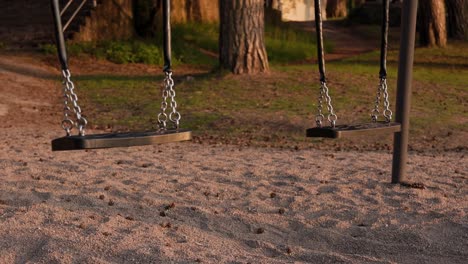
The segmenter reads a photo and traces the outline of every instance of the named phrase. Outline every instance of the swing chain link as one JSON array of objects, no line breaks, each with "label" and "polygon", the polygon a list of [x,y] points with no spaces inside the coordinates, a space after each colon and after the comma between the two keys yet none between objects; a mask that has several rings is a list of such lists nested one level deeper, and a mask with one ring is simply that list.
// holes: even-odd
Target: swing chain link
[{"label": "swing chain link", "polygon": [[158,115],[158,119],[159,127],[160,130],[166,130],[167,126],[168,115],[166,114],[166,110],[168,105],[167,103],[168,93],[166,85],[166,78],[164,81],[162,92],[162,94],[161,111]]},{"label": "swing chain link", "polygon": [[390,109],[389,97],[388,92],[388,88],[386,78],[384,78],[383,80],[383,84],[384,90],[383,88],[384,102],[384,106],[385,110],[384,110],[383,114],[386,119],[386,122],[390,122],[392,118],[392,112]]},{"label": "swing chain link", "polygon": [[327,119],[330,124],[331,127],[335,127],[337,119],[337,115],[334,112],[333,105],[332,107],[331,97],[329,94],[329,90],[326,84],[326,82],[322,81],[321,83],[319,96],[318,101],[318,113],[316,116],[316,121],[317,127],[322,127],[322,123],[325,117],[323,113],[323,102],[327,103],[327,108],[328,112]]},{"label": "swing chain link", "polygon": [[67,91],[67,87],[64,83],[63,89],[64,97],[63,95],[64,100],[63,117],[63,119],[61,123],[62,128],[64,129],[68,137],[69,136],[71,135],[71,130],[73,129],[74,123],[70,118],[71,110],[68,104],[69,104],[70,97]]},{"label": "swing chain link", "polygon": [[[66,136],[71,136],[71,131],[75,125],[78,128],[80,137],[85,135],[85,129],[88,122],[82,115],[80,106],[78,104],[78,96],[74,91],[75,87],[73,82],[71,80],[71,73],[67,68],[66,70],[62,70],[64,90],[64,117],[62,121],[62,127],[68,135]],[[75,114],[76,119],[75,122],[70,118],[71,110],[69,103],[73,103],[73,111]]]},{"label": "swing chain link", "polygon": [[[177,103],[175,99],[176,93],[174,89],[174,81],[172,78],[172,72],[169,71],[165,73],[164,85],[162,93],[163,100],[161,104],[161,111],[158,115],[158,121],[160,130],[167,130],[167,121],[169,120],[175,125],[175,129],[179,129],[179,125],[181,117],[181,114],[177,110]],[[171,113],[167,114],[166,111],[168,106],[172,107]],[[170,96],[170,106],[168,103],[168,99]]]},{"label": "swing chain link", "polygon": [[374,108],[371,113],[372,122],[374,122],[374,123],[378,121],[378,117],[380,113],[379,109],[379,105],[383,94],[383,101],[384,105],[383,116],[385,117],[386,121],[386,122],[390,122],[392,118],[392,111],[390,110],[390,106],[389,99],[387,82],[385,77],[381,77],[380,79],[380,83],[378,87]]}]

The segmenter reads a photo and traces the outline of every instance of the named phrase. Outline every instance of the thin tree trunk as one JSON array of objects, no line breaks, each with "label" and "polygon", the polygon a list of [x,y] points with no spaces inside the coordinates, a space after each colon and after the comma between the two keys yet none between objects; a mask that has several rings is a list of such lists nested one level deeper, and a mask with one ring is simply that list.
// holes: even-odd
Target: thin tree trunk
[{"label": "thin tree trunk", "polygon": [[365,0],[353,0],[354,7],[355,6],[359,6],[365,3]]},{"label": "thin tree trunk", "polygon": [[161,5],[162,3],[158,0],[133,0],[134,23],[135,29],[138,35],[145,37],[150,37],[154,36],[157,30],[154,25],[155,25],[155,20],[159,11],[160,13]]},{"label": "thin tree trunk", "polygon": [[220,34],[219,41],[220,57],[220,67],[227,69],[236,74],[267,72],[269,69],[268,59],[264,43],[264,0],[220,0]]},{"label": "thin tree trunk", "polygon": [[[219,9],[218,3],[214,0],[171,0],[171,22],[175,24],[177,23],[194,22],[217,22],[219,19],[218,13]],[[143,37],[153,37],[161,33],[162,26],[161,22],[162,20],[162,15],[161,11],[162,5],[162,0],[133,0],[132,5],[133,3],[134,23],[136,32]]]},{"label": "thin tree trunk", "polygon": [[347,16],[347,0],[328,0],[326,4],[326,10],[327,16],[328,18],[345,17]]},{"label": "thin tree trunk", "polygon": [[348,5],[350,9],[352,9],[360,6],[361,5],[365,3],[365,0],[348,0]]},{"label": "thin tree trunk", "polygon": [[448,37],[455,39],[468,39],[468,0],[446,0],[447,11],[448,15],[447,17]]},{"label": "thin tree trunk", "polygon": [[424,46],[434,46],[445,47],[447,43],[447,33],[445,11],[445,6],[444,1],[440,0],[426,0],[422,1],[419,1],[419,18],[420,40],[420,44]]}]

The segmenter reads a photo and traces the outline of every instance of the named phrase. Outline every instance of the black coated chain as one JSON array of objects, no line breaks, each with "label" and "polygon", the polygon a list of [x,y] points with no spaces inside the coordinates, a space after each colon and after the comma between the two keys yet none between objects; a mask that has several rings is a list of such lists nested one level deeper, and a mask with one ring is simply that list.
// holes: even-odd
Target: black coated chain
[{"label": "black coated chain", "polygon": [[322,22],[321,7],[321,0],[315,0],[315,16],[317,39],[318,65],[320,74],[320,89],[318,101],[318,112],[316,116],[316,123],[317,127],[322,127],[322,122],[324,119],[323,108],[322,104],[326,102],[327,110],[328,110],[327,119],[331,127],[335,127],[337,119],[337,115],[334,113],[334,109],[332,105],[332,100],[329,94],[329,90],[326,84],[325,68],[325,64],[323,44]]}]

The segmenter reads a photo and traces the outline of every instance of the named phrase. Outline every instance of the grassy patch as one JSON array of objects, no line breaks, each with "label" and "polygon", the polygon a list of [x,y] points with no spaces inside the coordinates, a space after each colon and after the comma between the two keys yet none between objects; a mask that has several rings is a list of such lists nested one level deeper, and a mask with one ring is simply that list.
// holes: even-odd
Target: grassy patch
[{"label": "grassy patch", "polygon": [[[214,24],[186,23],[173,25],[172,30],[172,43],[173,61],[175,65],[180,64],[201,65],[213,67],[217,66],[219,26]],[[81,54],[87,54],[100,59],[106,59],[113,62],[121,64],[130,63],[140,63],[160,65],[163,63],[162,38],[160,35],[158,38],[147,40],[139,39],[127,41],[110,41],[94,43],[71,43],[68,47],[68,52],[70,56],[77,56]],[[270,63],[274,64],[295,62],[310,59],[315,56],[316,52],[315,39],[313,35],[292,27],[287,24],[282,24],[278,25],[267,25],[265,33],[265,41]],[[41,50],[47,54],[56,54],[56,48],[52,45],[42,45]],[[324,43],[328,52],[332,49],[332,44],[328,42]]]},{"label": "grassy patch", "polygon": [[[149,41],[137,40],[132,41],[109,41],[96,43],[92,42],[73,43],[67,46],[67,50],[70,56],[78,56],[82,54],[87,54],[99,59],[106,59],[112,62],[120,64],[131,63],[141,63],[158,65],[163,63],[163,55],[161,49]],[[54,45],[44,45],[39,48],[46,54],[56,54],[56,49]]]},{"label": "grassy patch", "polygon": [[[229,143],[238,143],[243,140],[260,145],[279,145],[294,146],[298,144],[315,144],[322,141],[308,141],[303,137],[304,129],[313,125],[313,118],[317,107],[318,78],[315,65],[298,65],[284,66],[274,66],[272,74],[255,76],[238,76],[210,73],[188,78],[184,76],[176,76],[177,98],[183,118],[182,124],[195,130],[195,135],[201,136],[205,135]],[[159,86],[162,76],[158,78],[147,77],[99,76],[77,80],[84,95],[83,109],[93,123],[102,127],[127,128],[137,130],[154,128],[160,103]],[[416,138],[424,138],[433,135],[444,135],[451,131],[467,130],[464,120],[468,120],[466,100],[467,96],[468,70],[460,65],[449,68],[428,66],[421,62],[429,58],[422,56],[417,57],[414,76],[412,116],[411,121],[411,133]],[[342,61],[336,61],[328,63],[329,87],[340,123],[368,121],[378,82],[378,53],[371,53]],[[389,71],[389,82],[391,101],[391,107],[395,107],[396,79],[396,62],[390,62]],[[419,50],[416,52],[424,54],[427,50]],[[434,55],[442,63],[441,57]]]},{"label": "grassy patch", "polygon": [[[270,63],[289,63],[303,61],[306,59],[311,59],[316,57],[316,40],[314,35],[309,32],[305,32],[294,27],[289,24],[281,24],[277,25],[266,25],[265,30],[265,43]],[[325,42],[325,47],[328,53],[332,50],[332,44],[329,42]]]},{"label": "grassy patch", "polygon": [[[317,106],[318,86],[317,65],[303,64],[290,64],[280,58],[273,65],[271,74],[239,76],[218,72],[187,76],[175,75],[177,99],[182,117],[182,126],[194,130],[196,136],[228,143],[282,146],[315,145],[322,142],[334,146],[347,143],[343,141],[332,141],[312,140],[304,138],[304,129],[313,126]],[[466,43],[456,43],[445,49],[417,48],[415,58],[411,122],[411,136],[424,149],[434,144],[425,139],[443,138],[452,133],[463,136],[468,130],[466,123],[468,119],[467,107],[468,55]],[[94,75],[77,79],[83,104],[83,110],[91,122],[99,127],[113,127],[117,129],[145,130],[154,127],[160,106],[160,85],[163,77],[142,76]],[[330,92],[340,124],[369,121],[378,83],[379,53],[375,51],[338,61],[332,61],[327,64]],[[212,38],[197,38],[197,29],[188,24],[184,30],[176,31],[184,41],[175,46],[175,52],[189,45],[211,53],[216,47],[215,27],[200,28]],[[388,73],[391,107],[395,107],[398,52],[391,49],[388,60]],[[267,33],[284,40],[295,37],[303,48],[307,47],[308,36],[278,31]],[[443,147],[464,143],[459,140],[449,140],[438,143]],[[390,144],[391,137],[385,137],[383,143]],[[203,62],[196,59],[186,61],[195,66],[195,61]],[[273,54],[281,54],[279,47]],[[313,52],[298,57],[312,56]],[[201,55],[192,48],[193,54]],[[179,56],[179,64],[184,61]]]},{"label": "grassy patch", "polygon": [[[468,120],[467,105],[468,91],[466,87],[468,80],[468,53],[466,43],[455,43],[445,48],[416,48],[413,77],[412,124],[412,131],[423,136],[430,127],[432,132],[444,130],[449,131],[462,129],[467,130],[467,126],[462,124]],[[373,82],[377,83],[379,57],[379,52],[372,52],[341,61],[329,63],[329,71],[336,71],[340,75],[350,73],[354,76],[359,76],[366,81],[360,82],[352,81],[350,87],[366,85]],[[388,64],[389,86],[393,100],[391,105],[395,105],[397,71],[398,65],[398,52],[394,50],[389,53]],[[359,100],[360,96],[353,96],[353,100]]]}]

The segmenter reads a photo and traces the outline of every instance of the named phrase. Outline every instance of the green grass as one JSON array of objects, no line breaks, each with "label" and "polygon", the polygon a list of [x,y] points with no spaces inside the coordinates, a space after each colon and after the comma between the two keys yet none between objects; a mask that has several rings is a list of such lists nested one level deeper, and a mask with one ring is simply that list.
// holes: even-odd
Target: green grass
[{"label": "green grass", "polygon": [[[456,43],[444,48],[420,48],[416,49],[413,76],[414,81],[413,86],[413,103],[412,107],[415,118],[411,119],[414,124],[412,128],[413,131],[425,132],[426,128],[435,126],[435,130],[442,128],[449,130],[463,127],[463,121],[468,119],[466,98],[468,98],[468,91],[467,87],[468,79],[468,53],[466,43]],[[328,67],[329,71],[335,71],[340,74],[351,74],[369,80],[376,79],[378,75],[378,66],[379,54],[377,51],[347,59],[343,61],[330,63]],[[389,86],[393,91],[393,98],[395,98],[396,83],[398,63],[398,52],[394,50],[389,52],[388,64]],[[352,100],[359,100],[360,96],[356,96]],[[364,85],[364,83],[357,82],[358,86]],[[391,105],[396,105],[393,101]]]},{"label": "green grass", "polygon": [[[288,24],[284,24],[282,25],[266,25],[265,30],[265,45],[267,50],[269,61],[274,64],[279,63],[290,63],[302,61],[316,57],[316,40],[313,34],[299,30]],[[329,53],[332,49],[332,44],[329,42],[325,42],[325,48]]]},{"label": "green grass", "polygon": [[[109,41],[96,43],[92,42],[73,43],[67,46],[68,55],[75,57],[83,54],[87,54],[93,56],[98,59],[106,59],[112,62],[120,64],[131,63],[141,63],[157,65],[162,64],[163,60],[163,57],[161,49],[148,40],[135,40],[131,41]],[[40,47],[43,53],[48,54],[56,54],[56,48],[52,45],[44,45]],[[177,59],[175,63],[178,63]]]},{"label": "green grass", "polygon": [[[222,72],[208,72],[188,77],[175,73],[177,99],[182,117],[182,126],[195,130],[195,135],[228,143],[285,146],[315,144],[322,141],[305,139],[303,135],[305,129],[314,125],[313,119],[316,111],[318,91],[318,75],[316,65],[287,63],[279,57],[273,62],[271,74],[236,76]],[[467,123],[468,73],[468,47],[466,43],[455,43],[444,49],[417,48],[415,55],[414,77],[411,119],[411,136],[417,140],[434,136],[445,137],[450,131],[468,131]],[[82,108],[91,123],[103,127],[139,130],[154,128],[161,101],[159,88],[163,76],[139,76],[95,75],[76,79],[83,102]],[[338,61],[331,61],[327,65],[330,92],[340,123],[367,121],[375,98],[379,67],[379,53],[375,51]],[[173,50],[175,54],[189,44],[211,52],[217,47],[214,38],[216,31],[212,26],[200,29],[212,38],[195,38],[198,33],[190,24],[176,32],[186,40]],[[391,49],[388,60],[388,79],[392,109],[395,105],[398,52]],[[299,45],[307,46],[308,36],[282,31],[266,31],[274,39],[290,39],[295,37]],[[196,67],[204,60],[197,58],[185,62],[178,56],[178,63],[186,64],[185,68]],[[282,43],[273,54],[279,55],[290,44]],[[297,59],[314,55],[303,50]],[[191,56],[203,56],[193,50]],[[287,53],[291,58],[297,55]]]},{"label": "green grass", "polygon": [[[304,129],[313,126],[317,106],[318,86],[317,65],[303,64],[304,58],[312,58],[315,54],[314,38],[307,33],[286,27],[280,28],[266,28],[267,49],[272,63],[271,74],[235,76],[225,72],[210,71],[218,62],[212,54],[217,51],[217,27],[213,25],[174,25],[174,56],[177,63],[184,65],[183,72],[191,77],[184,76],[176,71],[175,76],[178,103],[182,118],[182,126],[193,129],[196,136],[226,143],[289,146],[315,144],[323,141],[304,139]],[[468,45],[465,41],[450,44],[446,49],[428,48],[416,48],[415,57],[411,120],[411,138],[445,137],[449,131],[461,131],[468,134],[468,88]],[[83,110],[92,124],[102,128],[109,127],[119,130],[141,130],[154,128],[161,101],[159,88],[163,76],[122,76],[107,74],[76,78]],[[328,84],[339,123],[360,122],[368,121],[378,84],[379,52],[375,51],[327,63]],[[391,108],[395,108],[398,56],[397,50],[390,50],[388,58],[388,78],[391,100]],[[89,44],[81,44],[77,51],[71,48],[71,53],[95,52],[96,57],[100,54],[106,58],[110,45],[98,52]],[[134,42],[116,44],[115,52],[126,54],[126,49],[121,49],[120,45],[133,47]],[[203,74],[190,74],[193,67],[205,69]],[[150,49],[157,47],[153,42],[144,42]],[[328,48],[332,49],[333,43],[328,43]],[[389,138],[386,138],[385,144],[390,144]],[[141,49],[135,48],[136,53]],[[326,143],[331,145],[340,143]]]},{"label": "green grass", "polygon": [[[207,66],[213,68],[217,66],[218,41],[219,29],[217,24],[186,23],[173,25],[172,32],[172,49],[173,61],[175,65],[184,64]],[[68,51],[70,56],[77,56],[81,54],[87,54],[100,59],[106,59],[113,62],[122,64],[129,63],[141,63],[159,65],[163,64],[162,37],[157,38],[148,40],[138,39],[127,41],[110,41],[94,43],[73,43],[68,46]],[[313,58],[316,53],[315,39],[313,35],[292,27],[286,24],[279,25],[267,25],[265,32],[265,41],[270,63],[275,64],[288,63],[302,61]],[[55,54],[56,50],[53,45],[42,45],[41,50],[47,54]],[[325,44],[327,51],[331,50],[333,45],[327,41]]]}]

